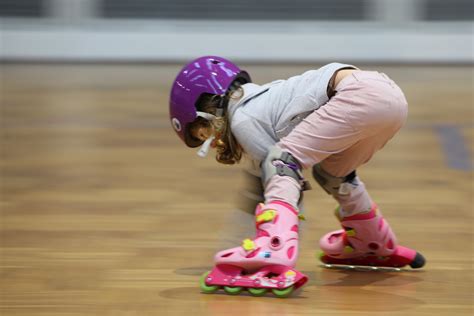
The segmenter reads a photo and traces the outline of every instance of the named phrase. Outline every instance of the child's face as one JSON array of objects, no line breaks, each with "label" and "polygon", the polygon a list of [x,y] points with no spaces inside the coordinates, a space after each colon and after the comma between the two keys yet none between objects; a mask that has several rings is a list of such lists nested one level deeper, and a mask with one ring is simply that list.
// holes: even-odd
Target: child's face
[{"label": "child's face", "polygon": [[193,126],[192,126],[190,130],[191,135],[195,138],[200,140],[203,141],[207,140],[208,138],[212,136],[213,132],[212,126],[209,125],[211,124],[197,124]]}]

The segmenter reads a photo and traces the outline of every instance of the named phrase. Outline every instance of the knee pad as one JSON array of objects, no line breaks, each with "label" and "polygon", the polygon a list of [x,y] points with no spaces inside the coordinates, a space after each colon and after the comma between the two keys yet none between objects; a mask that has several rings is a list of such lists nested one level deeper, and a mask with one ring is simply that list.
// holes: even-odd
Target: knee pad
[{"label": "knee pad", "polygon": [[[339,196],[349,194],[353,187],[353,185],[357,184],[356,173],[355,169],[348,175],[344,177],[336,177],[329,174],[321,168],[320,164],[313,165],[312,172],[313,176],[317,183],[329,194],[330,194],[336,198]],[[350,184],[352,185],[345,185]]]},{"label": "knee pad", "polygon": [[294,179],[301,184],[301,190],[303,191],[311,189],[309,183],[305,181],[301,170],[302,168],[299,162],[289,153],[284,151],[280,148],[274,145],[269,151],[265,159],[261,162],[262,177],[262,181],[264,188],[271,178],[276,175],[282,176],[286,176],[290,177]]}]

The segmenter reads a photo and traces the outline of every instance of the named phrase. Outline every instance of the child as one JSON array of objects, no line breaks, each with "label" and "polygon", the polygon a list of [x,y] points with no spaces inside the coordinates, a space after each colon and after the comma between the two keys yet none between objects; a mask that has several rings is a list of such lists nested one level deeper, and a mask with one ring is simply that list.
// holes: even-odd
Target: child
[{"label": "child", "polygon": [[301,169],[310,168],[317,183],[340,204],[336,212],[343,229],[326,234],[319,242],[323,251],[322,262],[336,264],[399,267],[410,265],[413,269],[424,266],[424,258],[415,251],[398,245],[394,234],[367,192],[363,183],[356,174],[356,169],[367,161],[392,138],[405,122],[407,114],[407,102],[400,88],[383,73],[360,70],[352,65],[333,63],[288,79],[275,81],[264,85],[253,84],[248,74],[226,59],[214,56],[205,56],[192,61],[181,70],[173,84],[170,100],[170,119],[177,134],[190,147],[202,146],[200,155],[205,155],[210,146],[216,148],[218,162],[229,164],[239,163],[244,153],[260,163],[265,202],[256,208],[256,239],[245,239],[242,246],[218,252],[215,257],[216,267],[200,279],[203,292],[214,292],[222,285],[227,293],[236,294],[246,287],[252,295],[262,295],[270,288],[276,296],[284,297],[307,281],[307,277],[294,269],[298,251],[298,204],[304,190],[309,187],[302,175]]}]

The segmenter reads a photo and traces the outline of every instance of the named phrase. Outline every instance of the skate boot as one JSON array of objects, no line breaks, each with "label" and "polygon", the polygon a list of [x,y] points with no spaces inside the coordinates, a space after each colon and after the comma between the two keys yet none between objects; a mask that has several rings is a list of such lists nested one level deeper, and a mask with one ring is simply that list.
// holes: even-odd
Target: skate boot
[{"label": "skate boot", "polygon": [[381,270],[399,271],[403,267],[407,265],[414,269],[423,267],[426,261],[421,254],[412,249],[401,246],[397,244],[396,238],[389,225],[377,208],[375,202],[368,213],[358,214],[340,219],[338,210],[336,210],[336,214],[341,222],[343,230],[334,231],[327,234],[320,239],[320,246],[323,251],[320,256],[320,260],[324,263],[327,268],[335,268]]},{"label": "skate boot", "polygon": [[278,297],[286,297],[306,283],[308,279],[305,275],[294,269],[298,253],[298,214],[296,210],[284,202],[276,201],[265,205],[259,204],[256,209],[256,225],[257,231],[255,239],[244,239],[242,246],[225,250],[217,253],[215,257],[215,267],[201,277],[200,285],[203,293],[213,293],[222,287],[227,294],[238,294],[245,289],[252,295],[261,296],[270,290]]}]

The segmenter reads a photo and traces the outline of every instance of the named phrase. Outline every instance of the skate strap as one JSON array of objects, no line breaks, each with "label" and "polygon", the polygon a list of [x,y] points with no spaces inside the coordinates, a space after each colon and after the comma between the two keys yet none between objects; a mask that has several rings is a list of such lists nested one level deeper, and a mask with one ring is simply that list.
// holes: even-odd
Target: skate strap
[{"label": "skate strap", "polygon": [[355,214],[347,217],[342,217],[341,212],[341,208],[340,206],[336,207],[334,213],[340,222],[346,221],[361,220],[368,220],[373,218],[380,214],[379,210],[376,204],[372,202],[372,206],[369,209]]},{"label": "skate strap", "polygon": [[[256,220],[257,226],[258,226],[263,223],[273,221],[275,217],[276,217],[278,213],[276,210],[270,209],[268,210],[266,210],[256,216]],[[298,214],[298,219],[304,221],[306,220],[305,216],[302,214]]]}]

